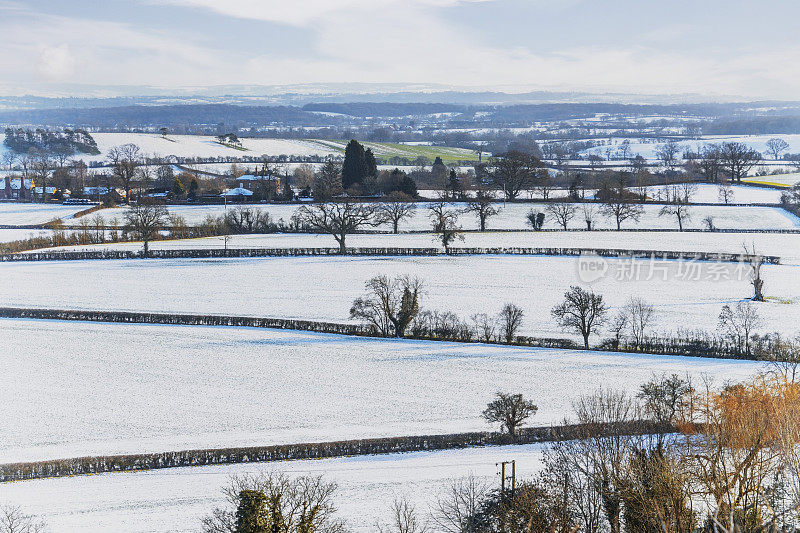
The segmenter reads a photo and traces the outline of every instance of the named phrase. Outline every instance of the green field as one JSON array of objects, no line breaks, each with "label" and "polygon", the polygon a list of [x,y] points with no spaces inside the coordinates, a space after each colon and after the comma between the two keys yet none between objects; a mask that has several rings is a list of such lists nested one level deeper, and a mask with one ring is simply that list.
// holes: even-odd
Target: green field
[{"label": "green field", "polygon": [[[378,159],[387,160],[392,157],[404,157],[412,160],[421,156],[433,160],[438,156],[446,163],[454,163],[460,161],[478,161],[478,153],[472,150],[452,147],[416,145],[409,145],[394,143],[361,142],[366,148],[370,148]],[[328,149],[334,149],[344,153],[348,140],[310,140]]]}]

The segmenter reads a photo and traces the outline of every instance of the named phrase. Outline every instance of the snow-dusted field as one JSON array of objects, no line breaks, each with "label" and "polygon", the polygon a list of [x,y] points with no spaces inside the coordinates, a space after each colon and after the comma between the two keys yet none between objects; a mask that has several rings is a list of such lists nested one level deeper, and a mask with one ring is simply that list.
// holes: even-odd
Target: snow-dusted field
[{"label": "snow-dusted field", "polygon": [[[754,186],[732,185],[733,196],[728,203],[743,204],[776,204],[780,203],[781,195],[781,191],[776,189],[755,187]],[[716,203],[721,204],[725,203],[719,197],[719,188],[717,185],[706,183],[696,184],[696,190],[691,199],[692,202],[701,203]],[[663,187],[655,186],[648,188],[648,194],[654,198]],[[767,176],[762,179],[769,181],[772,176]]]},{"label": "snow-dusted field", "polygon": [[[572,285],[585,285],[604,295],[611,308],[621,307],[629,297],[639,296],[656,306],[655,329],[674,331],[680,328],[715,330],[721,306],[752,296],[746,266],[726,263],[608,259],[599,263],[605,274],[598,281],[586,273],[587,263],[577,257],[495,256],[426,257],[302,257],[196,260],[122,260],[9,263],[0,264],[0,301],[12,306],[222,314],[347,321],[351,302],[362,294],[365,281],[379,274],[417,276],[425,282],[426,290],[421,303],[424,308],[454,312],[466,319],[476,313],[497,313],[504,303],[513,302],[526,312],[521,334],[550,337],[564,335],[550,317],[550,309],[562,300],[564,292]],[[765,330],[796,334],[800,320],[800,267],[791,265],[764,265],[765,295],[781,299],[756,305],[765,320]]]},{"label": "snow-dusted field", "polygon": [[404,499],[412,503],[423,518],[428,519],[436,500],[450,484],[471,474],[481,483],[494,488],[499,484],[496,462],[515,459],[518,479],[533,477],[541,467],[541,446],[525,446],[510,446],[303,461],[173,469],[131,473],[95,475],[19,482],[0,485],[0,501],[9,502],[43,518],[53,531],[61,533],[109,533],[198,532],[200,519],[217,506],[225,506],[221,491],[232,475],[256,474],[263,471],[280,471],[292,475],[320,475],[338,485],[334,500],[338,517],[345,520],[349,529],[358,532],[375,532],[377,522],[386,525],[389,520],[391,506],[396,499]]},{"label": "snow-dusted field", "polygon": [[[749,247],[755,246],[759,254],[779,256],[782,264],[800,264],[800,233],[776,233],[664,232],[660,233],[616,231],[591,232],[581,231],[557,231],[547,232],[521,231],[517,232],[472,232],[464,234],[464,241],[456,243],[456,247],[573,247],[591,249],[610,249],[655,250],[667,251],[741,253],[745,244]],[[335,242],[332,236],[325,234],[276,234],[233,235],[229,237],[227,247],[232,248],[288,248],[335,247]],[[349,247],[436,247],[441,245],[437,235],[427,233],[373,234],[348,235],[347,242]],[[155,241],[149,244],[152,249],[221,249],[225,247],[224,237]],[[56,248],[60,250],[140,250],[142,245],[139,241]],[[0,230],[0,238],[6,231],[15,232],[21,230]]]},{"label": "snow-dusted field", "polygon": [[43,224],[51,221],[55,219],[60,218],[66,222],[69,219],[76,213],[87,208],[87,206],[66,206],[58,204],[46,204],[2,202],[0,205],[0,225],[24,225]]},{"label": "snow-dusted field", "polygon": [[17,240],[26,239],[33,237],[46,236],[52,235],[52,231],[48,230],[20,229],[0,229],[0,242],[9,242]]},{"label": "snow-dusted field", "polygon": [[[713,217],[715,226],[721,229],[800,229],[800,219],[781,208],[715,206],[696,206],[689,209],[691,219],[683,223],[685,228],[701,229],[705,227],[703,219],[709,216]],[[544,212],[544,204],[507,204],[498,215],[489,219],[487,225],[488,229],[529,229],[525,217],[531,210]],[[623,222],[622,229],[677,229],[677,220],[671,216],[659,216],[661,205],[644,205],[644,214],[639,222],[628,220]],[[223,216],[226,208],[222,205],[204,206],[168,206],[169,213],[184,217],[189,224],[199,224],[208,216]],[[422,231],[431,229],[431,222],[428,216],[428,203],[420,203],[412,219],[400,223],[400,231]],[[255,205],[250,207],[266,211],[275,220],[289,221],[298,208],[296,205]],[[613,229],[617,226],[614,220],[599,214],[600,205],[594,205],[595,212],[594,227],[598,229]],[[477,217],[471,214],[461,214],[459,224],[466,229],[478,229]],[[98,211],[107,220],[113,218],[123,220],[125,209],[120,207]],[[570,224],[573,228],[585,227],[580,204],[576,204],[578,212]],[[546,213],[544,228],[560,228],[555,218]],[[77,224],[77,220],[66,220],[66,224]],[[464,209],[464,204],[457,204],[454,209]],[[389,230],[388,224],[379,229]]]},{"label": "snow-dusted field", "polygon": [[[710,144],[717,144],[729,142],[737,142],[746,144],[765,155],[767,149],[766,142],[772,138],[781,138],[789,144],[788,152],[796,152],[800,147],[800,134],[766,134],[764,135],[722,136],[706,136],[700,139],[687,141],[681,141],[677,143],[680,148],[679,154],[688,149],[696,151],[701,147]],[[656,151],[663,143],[657,142],[653,139],[644,139],[630,138],[630,148],[629,157],[639,154],[646,159],[657,159]],[[586,155],[594,153],[605,158],[607,148],[612,148],[612,154],[618,150],[624,139],[620,138],[606,139],[610,143],[582,151]]]},{"label": "snow-dusted field", "polygon": [[718,381],[742,379],[760,368],[755,362],[505,347],[474,344],[370,339],[263,329],[137,325],[1,319],[2,371],[0,378],[0,399],[5,409],[0,421],[0,462],[76,456],[358,438],[362,437],[436,433],[488,429],[480,413],[497,389],[522,392],[539,404],[534,424],[556,423],[571,411],[571,401],[602,386],[634,391],[654,373],[672,372],[714,376]]},{"label": "snow-dusted field", "polygon": [[779,174],[775,175],[757,176],[742,180],[753,183],[767,183],[781,186],[790,187],[800,183],[800,173],[794,172],[796,173]]}]

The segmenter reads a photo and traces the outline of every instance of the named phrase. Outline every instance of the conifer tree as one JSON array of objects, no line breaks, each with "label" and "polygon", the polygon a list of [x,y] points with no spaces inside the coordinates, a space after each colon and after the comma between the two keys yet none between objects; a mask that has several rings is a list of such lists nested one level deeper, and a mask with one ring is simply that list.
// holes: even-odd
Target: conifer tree
[{"label": "conifer tree", "polygon": [[370,176],[377,177],[378,172],[377,167],[377,163],[372,150],[368,148],[365,152],[365,162],[366,176]]},{"label": "conifer tree", "polygon": [[364,177],[368,175],[366,156],[364,148],[359,142],[354,139],[347,144],[345,151],[345,156],[341,172],[343,189],[348,189],[354,185],[362,183]]}]

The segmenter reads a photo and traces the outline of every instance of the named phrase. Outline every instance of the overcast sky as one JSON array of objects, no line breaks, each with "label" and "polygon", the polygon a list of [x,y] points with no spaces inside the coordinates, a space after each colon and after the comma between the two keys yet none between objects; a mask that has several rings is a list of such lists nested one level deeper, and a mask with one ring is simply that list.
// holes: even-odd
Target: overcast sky
[{"label": "overcast sky", "polygon": [[442,84],[467,87],[658,93],[700,93],[710,95],[740,95],[755,98],[800,99],[800,41],[797,37],[800,1],[794,0],[105,0],[0,0],[0,32],[4,49],[0,57],[0,90],[34,93],[46,84],[144,85],[168,88],[222,85],[272,85],[345,82]]}]

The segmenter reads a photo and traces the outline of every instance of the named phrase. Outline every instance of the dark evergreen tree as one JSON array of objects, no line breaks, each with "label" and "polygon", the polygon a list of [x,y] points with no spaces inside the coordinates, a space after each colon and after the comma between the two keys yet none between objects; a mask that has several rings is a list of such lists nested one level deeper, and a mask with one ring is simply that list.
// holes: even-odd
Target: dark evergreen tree
[{"label": "dark evergreen tree", "polygon": [[368,175],[368,171],[364,147],[354,139],[347,144],[345,151],[345,156],[341,172],[343,189],[348,189],[363,182],[364,177]]},{"label": "dark evergreen tree", "polygon": [[368,148],[365,152],[365,160],[366,176],[370,176],[377,177],[378,172],[377,169],[377,163],[372,150]]}]

